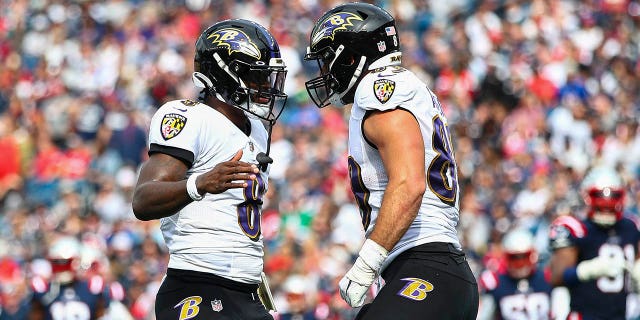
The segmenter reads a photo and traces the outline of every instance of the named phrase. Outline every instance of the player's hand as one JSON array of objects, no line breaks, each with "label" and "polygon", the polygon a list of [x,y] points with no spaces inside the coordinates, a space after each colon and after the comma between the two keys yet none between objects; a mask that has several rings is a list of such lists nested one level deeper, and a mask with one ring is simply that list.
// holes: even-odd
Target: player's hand
[{"label": "player's hand", "polygon": [[208,193],[217,194],[233,188],[243,188],[247,186],[247,180],[256,180],[256,176],[259,172],[258,167],[254,164],[241,161],[240,160],[242,156],[242,148],[228,161],[217,164],[213,169],[197,177],[196,181],[196,185],[200,194]]},{"label": "player's hand", "polygon": [[360,251],[359,256],[352,267],[340,281],[339,286],[341,297],[352,307],[359,307],[364,304],[365,296],[368,289],[378,275],[383,262],[385,261],[388,255],[387,250],[379,245],[373,240],[367,239]]},{"label": "player's hand", "polygon": [[576,270],[578,278],[582,281],[587,281],[605,276],[610,277],[615,277],[619,275],[623,272],[625,265],[625,261],[623,257],[605,256],[598,256],[598,257],[580,262],[577,266]]}]

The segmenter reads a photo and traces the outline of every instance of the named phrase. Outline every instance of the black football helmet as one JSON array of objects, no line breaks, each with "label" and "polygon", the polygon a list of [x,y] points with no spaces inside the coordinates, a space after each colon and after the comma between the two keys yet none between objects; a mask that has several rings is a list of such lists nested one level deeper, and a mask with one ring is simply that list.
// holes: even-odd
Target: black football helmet
[{"label": "black football helmet", "polygon": [[240,19],[233,19],[219,22],[206,29],[199,37],[196,42],[193,79],[195,85],[203,90],[204,95],[211,95],[228,104],[241,109],[249,116],[274,123],[282,112],[287,96],[283,91],[284,83],[287,73],[285,64],[281,57],[279,46],[272,35],[261,25],[251,21]]},{"label": "black football helmet", "polygon": [[310,35],[310,43],[304,60],[317,60],[321,72],[320,76],[306,82],[306,88],[311,98],[317,106],[321,108],[331,104],[337,106],[342,106],[353,102],[356,85],[361,78],[369,70],[386,66],[399,64],[401,60],[400,46],[394,18],[386,11],[374,5],[363,3],[348,3],[336,7],[328,11],[317,21]]}]

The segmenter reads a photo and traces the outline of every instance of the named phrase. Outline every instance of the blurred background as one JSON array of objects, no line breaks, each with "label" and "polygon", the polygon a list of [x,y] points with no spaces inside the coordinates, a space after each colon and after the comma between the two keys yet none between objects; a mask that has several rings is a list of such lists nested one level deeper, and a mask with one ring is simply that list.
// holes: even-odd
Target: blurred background
[{"label": "blurred background", "polygon": [[[195,40],[203,28],[226,18],[249,18],[265,26],[276,36],[289,69],[286,88],[290,100],[273,132],[271,182],[262,217],[264,241],[266,246],[265,269],[270,278],[280,319],[352,319],[356,312],[340,299],[336,283],[348,269],[362,242],[363,232],[347,179],[345,110],[330,107],[319,110],[308,98],[303,82],[316,73],[316,65],[302,60],[313,23],[323,12],[341,2],[324,0],[176,0],[154,1],[128,0],[0,0],[0,303],[4,310],[13,310],[30,297],[30,279],[51,277],[51,267],[46,261],[48,247],[60,237],[73,236],[83,244],[81,274],[98,274],[123,290],[117,299],[133,319],[153,319],[153,300],[169,259],[157,221],[140,222],[132,215],[131,198],[140,164],[146,159],[149,118],[165,101],[197,97],[191,78]],[[533,232],[541,264],[548,262],[548,225],[557,215],[581,215],[583,204],[577,188],[586,171],[595,164],[613,164],[627,183],[626,215],[638,217],[640,205],[640,133],[637,120],[640,112],[640,3],[635,0],[544,0],[522,1],[492,0],[394,0],[373,2],[396,16],[405,66],[419,75],[439,95],[452,129],[462,191],[459,234],[475,273],[501,268],[501,237],[516,226]]]}]

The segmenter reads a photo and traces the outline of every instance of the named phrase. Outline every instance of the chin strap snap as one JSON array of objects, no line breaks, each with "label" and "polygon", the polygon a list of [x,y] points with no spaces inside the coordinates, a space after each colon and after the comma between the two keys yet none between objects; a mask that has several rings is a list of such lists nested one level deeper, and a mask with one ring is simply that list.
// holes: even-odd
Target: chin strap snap
[{"label": "chin strap snap", "polygon": [[257,154],[256,159],[258,161],[260,170],[264,172],[265,172],[269,164],[273,163],[273,159],[269,156],[271,140],[273,124],[274,126],[275,122],[273,121],[269,121],[269,125],[267,142],[267,146],[266,153],[265,152],[261,152]]}]

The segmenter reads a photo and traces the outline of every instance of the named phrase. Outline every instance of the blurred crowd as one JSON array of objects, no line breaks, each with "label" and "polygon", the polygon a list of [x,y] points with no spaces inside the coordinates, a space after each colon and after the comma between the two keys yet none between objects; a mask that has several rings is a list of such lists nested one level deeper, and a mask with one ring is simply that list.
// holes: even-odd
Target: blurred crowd
[{"label": "blurred crowd", "polygon": [[[153,319],[153,299],[166,267],[168,256],[157,221],[138,222],[132,214],[131,197],[140,164],[146,159],[148,127],[152,113],[166,101],[197,96],[191,81],[195,40],[203,28],[225,18],[249,18],[264,25],[276,36],[289,69],[286,87],[288,103],[273,132],[271,182],[262,217],[265,246],[265,271],[269,275],[280,319],[352,319],[355,313],[340,297],[336,285],[359,249],[363,235],[358,210],[351,198],[347,175],[345,110],[330,107],[318,110],[308,97],[303,84],[317,67],[302,60],[313,23],[322,13],[339,2],[328,0],[105,0],[0,0],[0,277],[0,304],[9,311],[29,296],[29,278],[51,276],[46,260],[48,246],[62,236],[75,236],[87,249],[80,266],[88,270],[95,265],[109,283],[119,283],[125,292],[120,301],[134,319]],[[595,164],[613,164],[627,182],[627,215],[636,216],[640,213],[640,95],[640,3],[636,0],[509,0],[388,0],[372,2],[390,11],[397,19],[404,65],[421,76],[439,96],[452,128],[461,189],[459,234],[475,272],[499,268],[502,235],[516,226],[533,231],[543,264],[548,256],[548,222],[562,214],[581,215],[583,206],[578,187],[586,171]]]}]

